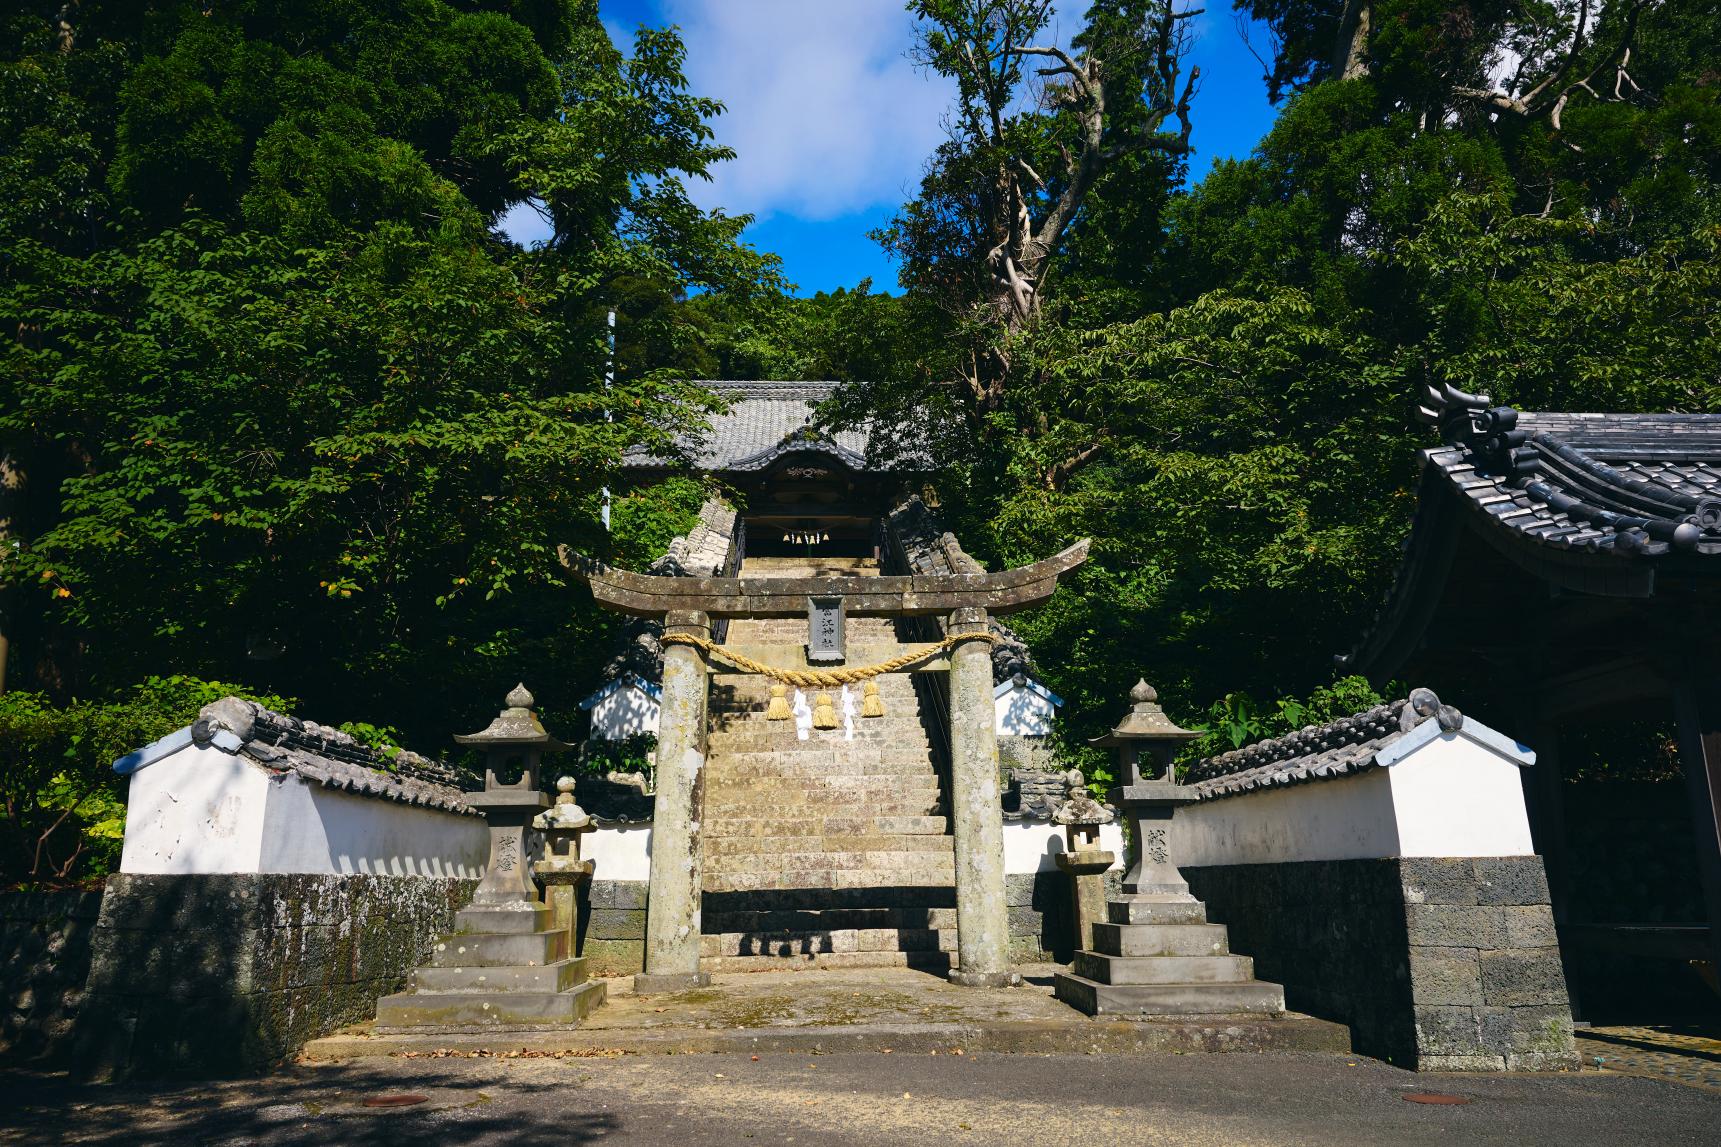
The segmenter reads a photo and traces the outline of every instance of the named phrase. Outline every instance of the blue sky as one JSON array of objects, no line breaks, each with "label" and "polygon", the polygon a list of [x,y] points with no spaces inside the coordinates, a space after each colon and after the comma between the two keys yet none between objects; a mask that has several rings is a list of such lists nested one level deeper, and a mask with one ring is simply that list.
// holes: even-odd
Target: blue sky
[{"label": "blue sky", "polygon": [[[917,185],[925,159],[943,137],[942,123],[953,89],[908,62],[913,25],[900,0],[600,0],[601,16],[624,51],[638,25],[678,25],[688,48],[686,69],[692,92],[722,100],[729,110],[714,123],[718,139],[739,153],[708,182],[689,188],[700,206],[757,216],[745,239],[782,257],[786,273],[801,294],[855,285],[869,276],[878,289],[896,290],[896,269],[866,234],[884,224]],[[1225,0],[1218,0],[1195,20],[1197,36],[1192,58],[1203,72],[1193,111],[1194,178],[1200,178],[1216,158],[1246,155],[1271,125],[1275,112],[1267,100],[1261,67],[1243,41]],[[544,237],[542,222],[522,208],[505,220],[504,227],[523,243]],[[1084,1],[1071,0],[1060,7],[1055,30],[1064,43],[1077,31]],[[1257,28],[1252,38],[1265,55],[1265,35]]]}]

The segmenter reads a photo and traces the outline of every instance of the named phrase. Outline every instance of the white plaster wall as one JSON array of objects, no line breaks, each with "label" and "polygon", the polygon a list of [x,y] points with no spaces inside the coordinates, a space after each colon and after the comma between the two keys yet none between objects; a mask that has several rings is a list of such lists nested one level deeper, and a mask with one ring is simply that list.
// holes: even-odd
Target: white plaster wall
[{"label": "white plaster wall", "polygon": [[[1005,822],[1003,826],[1005,873],[1011,875],[1057,870],[1054,858],[1056,854],[1067,850],[1065,827],[1047,822]],[[1100,848],[1113,852],[1119,858],[1113,869],[1123,867],[1124,846],[1121,828],[1115,824],[1100,825]]]},{"label": "white plaster wall", "polygon": [[131,774],[120,869],[124,873],[153,874],[182,874],[256,872],[262,846],[268,781],[264,771],[219,749],[190,746]]},{"label": "white plaster wall", "polygon": [[594,860],[593,880],[649,882],[650,876],[651,825],[609,826],[597,828],[581,837],[580,843],[582,859]]},{"label": "white plaster wall", "polygon": [[253,761],[214,748],[189,745],[131,773],[121,872],[146,874],[295,873],[402,875],[478,878],[487,857],[489,835],[482,819],[325,789],[293,774],[276,774]]},{"label": "white plaster wall", "polygon": [[1052,721],[1055,716],[1055,707],[1042,696],[1024,685],[1013,689],[994,699],[995,717],[995,729],[998,735],[1037,736],[1050,735]]},{"label": "white plaster wall", "polygon": [[309,782],[293,773],[275,778],[269,795],[259,872],[310,873],[480,878],[488,856],[488,829],[483,818],[453,815],[448,812],[346,793]]},{"label": "white plaster wall", "polygon": [[1178,808],[1172,828],[1178,864],[1207,865],[1283,862],[1297,860],[1377,858],[1397,855],[1398,839],[1388,771],[1376,769],[1359,775],[1264,790]]},{"label": "white plaster wall", "polygon": [[613,691],[594,704],[591,710],[591,739],[622,740],[644,733],[658,733],[660,703],[635,686],[624,686]]},{"label": "white plaster wall", "polygon": [[1385,771],[1392,785],[1401,857],[1526,856],[1534,854],[1522,785],[1522,772],[1487,749],[1456,734],[1449,733]]},{"label": "white plaster wall", "polygon": [[1528,855],[1532,853],[1519,767],[1458,734],[1442,734],[1390,766],[1343,777],[1261,790],[1180,808],[1172,823],[1178,863],[1196,866],[1401,857],[1454,857]]}]

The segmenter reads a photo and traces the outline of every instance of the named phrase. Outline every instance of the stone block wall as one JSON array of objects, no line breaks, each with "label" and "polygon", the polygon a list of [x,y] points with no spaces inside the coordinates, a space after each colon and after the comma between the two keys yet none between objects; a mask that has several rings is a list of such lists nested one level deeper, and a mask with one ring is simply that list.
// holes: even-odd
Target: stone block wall
[{"label": "stone block wall", "polygon": [[[1061,870],[1023,874],[1008,874],[1005,878],[1009,925],[1009,957],[1013,964],[1070,962],[1076,947],[1073,894],[1069,876]],[[1106,895],[1108,899],[1121,895],[1121,872],[1105,873]]]},{"label": "stone block wall", "polygon": [[599,879],[591,882],[588,894],[583,892],[577,951],[588,960],[588,974],[596,976],[627,976],[643,971],[648,882],[642,881],[608,881]]},{"label": "stone block wall", "polygon": [[82,1004],[91,954],[91,941],[101,905],[101,892],[0,893],[0,1030],[0,1062],[54,1064],[65,1058]]},{"label": "stone block wall", "polygon": [[1350,1025],[1356,1051],[1416,1070],[1548,1070],[1576,1068],[1571,1019],[1543,868],[1538,857],[1416,858],[1198,867],[1184,869],[1193,893],[1207,903],[1210,920],[1229,926],[1232,951],[1254,958],[1258,978],[1284,984],[1289,1008]]},{"label": "stone block wall", "polygon": [[157,1074],[226,1074],[267,1066],[295,1052],[304,1042],[374,1016],[377,998],[401,989],[409,971],[424,962],[436,937],[453,929],[455,912],[469,901],[477,881],[441,878],[300,874],[149,875],[121,874],[109,878],[95,932],[79,1037],[79,1062],[98,1075]]}]

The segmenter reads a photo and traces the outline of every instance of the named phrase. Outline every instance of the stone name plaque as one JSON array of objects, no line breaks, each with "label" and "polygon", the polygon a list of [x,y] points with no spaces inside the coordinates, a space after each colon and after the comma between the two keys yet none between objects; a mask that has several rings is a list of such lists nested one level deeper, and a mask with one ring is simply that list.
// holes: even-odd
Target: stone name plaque
[{"label": "stone name plaque", "polygon": [[845,660],[845,627],[844,600],[840,595],[827,596],[813,596],[808,598],[808,662],[813,663],[830,663]]}]

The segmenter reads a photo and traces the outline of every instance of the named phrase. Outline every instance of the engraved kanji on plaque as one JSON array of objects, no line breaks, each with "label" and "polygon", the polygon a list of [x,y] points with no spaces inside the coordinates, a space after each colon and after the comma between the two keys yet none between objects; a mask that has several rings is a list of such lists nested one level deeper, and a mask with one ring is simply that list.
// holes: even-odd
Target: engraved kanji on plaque
[{"label": "engraved kanji on plaque", "polygon": [[845,656],[845,621],[843,596],[813,596],[808,598],[808,661],[814,663],[841,662]]}]

